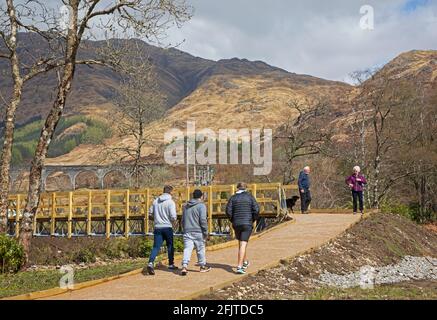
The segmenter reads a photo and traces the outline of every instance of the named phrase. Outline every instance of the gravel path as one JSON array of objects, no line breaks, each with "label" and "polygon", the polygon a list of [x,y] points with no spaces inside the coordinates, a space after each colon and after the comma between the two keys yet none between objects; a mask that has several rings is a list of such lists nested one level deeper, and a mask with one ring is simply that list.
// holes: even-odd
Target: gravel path
[{"label": "gravel path", "polygon": [[[95,286],[55,296],[47,299],[136,299],[180,299],[200,291],[232,281],[240,280],[241,276],[235,274],[235,263],[237,252],[235,247],[224,249],[207,253],[208,262],[213,269],[208,273],[199,273],[197,267],[191,264],[189,275],[184,277],[162,268],[156,269],[156,277],[138,275],[134,275]],[[349,214],[314,214],[312,215],[300,215],[296,217],[296,223],[283,225],[250,242],[248,249],[248,253],[251,261],[250,272],[255,272],[267,268],[270,264],[312,248],[320,246],[339,234],[360,218]],[[180,260],[176,262],[180,264]]]}]

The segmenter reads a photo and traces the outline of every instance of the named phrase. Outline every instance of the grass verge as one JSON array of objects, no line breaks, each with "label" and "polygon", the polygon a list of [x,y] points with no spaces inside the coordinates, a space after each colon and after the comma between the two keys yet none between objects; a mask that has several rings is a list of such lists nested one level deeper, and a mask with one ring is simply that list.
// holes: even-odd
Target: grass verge
[{"label": "grass verge", "polygon": [[[14,274],[0,274],[0,298],[8,297],[54,288],[59,286],[59,281],[64,274],[57,270],[46,270],[42,271],[25,271]],[[118,275],[132,271],[143,267],[148,259],[142,259],[140,260],[117,262],[102,266],[97,266],[84,269],[75,270],[74,277],[75,283],[80,283],[92,280],[95,280]]]},{"label": "grass verge", "polygon": [[306,298],[310,300],[437,300],[437,281],[432,281],[430,282],[409,282],[390,285],[380,285],[376,286],[372,289],[363,289],[359,287],[346,289],[328,288],[322,288],[308,295]]}]

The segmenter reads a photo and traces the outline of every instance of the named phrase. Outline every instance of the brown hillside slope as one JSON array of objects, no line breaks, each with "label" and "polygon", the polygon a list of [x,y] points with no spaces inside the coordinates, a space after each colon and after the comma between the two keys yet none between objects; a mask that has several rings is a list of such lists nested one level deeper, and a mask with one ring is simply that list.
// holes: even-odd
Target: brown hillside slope
[{"label": "brown hillside slope", "polygon": [[[354,87],[342,83],[323,80],[307,76],[302,76],[291,74],[285,74],[277,70],[266,71],[261,75],[249,75],[227,74],[213,75],[202,83],[198,88],[169,111],[164,118],[149,126],[148,131],[155,140],[162,141],[166,130],[173,128],[185,129],[187,120],[194,120],[198,129],[209,128],[216,130],[223,128],[270,128],[275,129],[281,126],[288,117],[294,115],[285,104],[291,98],[303,99],[305,98],[324,97],[330,105],[332,112],[326,122],[337,129],[337,139],[348,141],[349,124],[353,116],[351,105],[360,97],[361,87]],[[371,81],[378,82],[382,74],[388,74],[395,84],[399,81],[407,81],[417,87],[423,84],[427,96],[433,95],[437,90],[437,51],[410,51],[400,55],[386,65]],[[75,149],[69,154],[56,159],[50,159],[52,163],[74,161],[78,164],[92,162],[101,151],[97,148],[81,147]],[[224,64],[236,73],[237,65],[248,64],[243,60],[233,59]],[[107,143],[113,144],[131,144],[129,136],[121,140],[112,140]],[[144,154],[156,151],[153,147]],[[217,68],[223,73],[224,67]],[[251,66],[260,62],[253,62]],[[220,62],[216,65],[225,63]]]},{"label": "brown hillside slope", "polygon": [[[217,134],[219,129],[258,129],[266,128],[275,130],[291,117],[297,116],[297,112],[286,105],[290,99],[314,99],[322,96],[332,107],[333,113],[337,112],[344,96],[348,96],[354,87],[342,83],[326,81],[304,76],[287,76],[273,72],[258,76],[224,75],[213,76],[203,83],[200,87],[169,111],[164,118],[148,126],[146,136],[163,145],[165,132],[172,128],[178,128],[185,132],[188,121],[195,121],[197,130],[208,128],[214,130]],[[80,164],[95,160],[102,151],[97,148],[85,148],[80,146],[68,154],[49,161],[55,163],[64,163],[72,161]],[[118,140],[113,139],[106,143],[110,144],[131,144],[131,138],[127,137]],[[146,149],[144,155],[155,152],[154,148]]]},{"label": "brown hillside slope", "polygon": [[[369,265],[374,267],[390,265],[399,262],[404,256],[428,256],[437,258],[437,234],[430,231],[399,215],[385,214],[373,214],[373,215],[353,226],[342,235],[313,252],[285,261],[278,267],[261,271],[257,274],[248,278],[233,286],[204,297],[206,299],[293,299],[305,295],[309,292],[318,288],[313,280],[318,278],[322,273],[327,272],[338,274],[345,274],[359,270],[363,266]],[[244,292],[243,297],[239,293]]]}]

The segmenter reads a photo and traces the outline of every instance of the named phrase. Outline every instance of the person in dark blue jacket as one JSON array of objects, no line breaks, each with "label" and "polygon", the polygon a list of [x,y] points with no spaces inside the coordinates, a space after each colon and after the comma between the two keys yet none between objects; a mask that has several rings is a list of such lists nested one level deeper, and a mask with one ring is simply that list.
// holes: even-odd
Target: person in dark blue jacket
[{"label": "person in dark blue jacket", "polygon": [[299,173],[298,185],[300,194],[301,204],[301,210],[302,214],[308,214],[308,209],[312,199],[311,198],[310,185],[311,187],[310,174],[310,168],[311,167],[307,166]]},{"label": "person in dark blue jacket", "polygon": [[238,183],[237,187],[238,191],[228,201],[226,209],[226,213],[232,224],[236,237],[239,242],[238,262],[237,273],[240,274],[245,274],[249,264],[246,255],[246,250],[248,242],[252,232],[254,222],[259,218],[259,206],[252,194],[247,191],[247,185],[244,183]]}]

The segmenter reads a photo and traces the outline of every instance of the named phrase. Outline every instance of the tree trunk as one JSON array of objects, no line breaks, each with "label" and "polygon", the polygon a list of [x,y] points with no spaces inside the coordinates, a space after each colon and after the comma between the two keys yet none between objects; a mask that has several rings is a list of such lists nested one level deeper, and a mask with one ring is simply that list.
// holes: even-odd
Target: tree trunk
[{"label": "tree trunk", "polygon": [[12,0],[8,0],[7,5],[9,18],[11,25],[11,35],[8,44],[11,55],[10,57],[11,71],[14,86],[10,104],[6,107],[5,120],[4,144],[3,144],[0,162],[0,233],[5,233],[7,230],[7,214],[9,190],[10,178],[10,168],[12,157],[12,151],[15,123],[15,116],[17,107],[21,101],[23,82],[20,71],[18,54],[17,53],[17,31],[18,33],[15,9]]},{"label": "tree trunk", "polygon": [[42,171],[50,143],[63,112],[66,102],[67,95],[70,92],[75,70],[77,51],[80,44],[80,38],[77,33],[78,6],[79,4],[78,0],[70,1],[72,9],[72,19],[73,23],[68,30],[65,58],[65,64],[63,68],[63,74],[59,84],[56,99],[47,117],[36,148],[34,157],[32,161],[29,178],[29,186],[26,206],[24,210],[20,231],[20,242],[23,246],[26,258],[26,264],[27,266],[33,229],[33,218],[37,212],[41,189],[41,181]]},{"label": "tree trunk", "polygon": [[33,228],[32,229],[33,218],[37,211],[41,187],[41,181],[42,171],[49,146],[54,134],[57,125],[61,117],[66,101],[67,96],[71,88],[71,85],[74,73],[74,63],[70,63],[65,67],[63,78],[57,94],[57,98],[47,118],[41,133],[41,135],[37,145],[34,157],[32,161],[29,179],[29,186],[27,198],[27,203],[24,212],[21,225],[20,234],[20,242],[23,246],[27,257],[29,251]]},{"label": "tree trunk", "polygon": [[0,229],[0,233],[5,233],[7,229],[7,214],[9,190],[10,178],[10,168],[12,157],[12,152],[13,140],[15,125],[14,126],[16,109],[19,104],[21,99],[22,83],[20,79],[14,86],[14,96],[9,107],[8,107],[6,111],[5,124],[4,143],[3,145],[0,163]]}]

